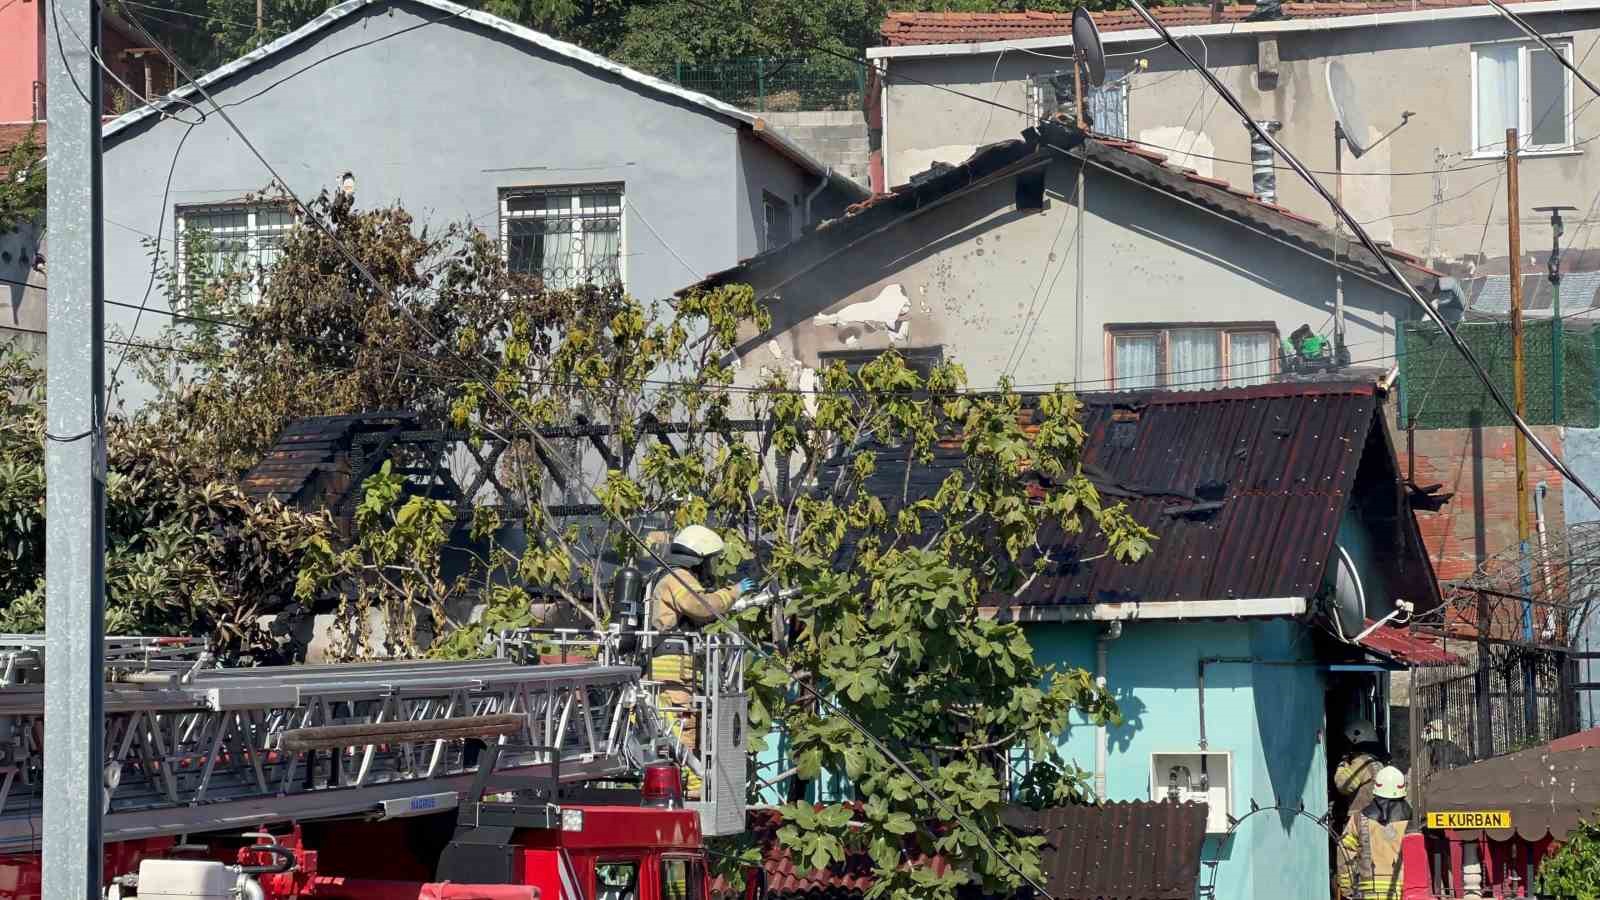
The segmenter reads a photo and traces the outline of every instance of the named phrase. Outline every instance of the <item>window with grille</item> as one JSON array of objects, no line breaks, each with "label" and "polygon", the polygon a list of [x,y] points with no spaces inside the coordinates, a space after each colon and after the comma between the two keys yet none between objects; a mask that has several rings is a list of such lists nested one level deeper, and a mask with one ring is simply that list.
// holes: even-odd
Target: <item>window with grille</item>
[{"label": "window with grille", "polygon": [[1236,325],[1192,324],[1173,325],[1107,325],[1107,371],[1114,390],[1134,390],[1160,388],[1195,389],[1244,386],[1268,382],[1277,371],[1280,353],[1277,331],[1272,323],[1243,323]]},{"label": "window with grille", "polygon": [[604,286],[623,283],[623,184],[595,184],[545,188],[520,188],[501,191],[501,233],[508,264],[513,271],[540,276],[547,287],[562,290],[588,284]]},{"label": "window with grille", "polygon": [[763,251],[769,251],[785,245],[792,239],[792,220],[790,204],[769,193],[764,193],[764,212]]},{"label": "window with grille", "polygon": [[[1094,133],[1125,139],[1128,135],[1127,114],[1128,99],[1127,84],[1121,72],[1107,70],[1103,85],[1097,87],[1085,84],[1085,112]],[[1033,74],[1029,80],[1030,107],[1036,119],[1048,118],[1063,113],[1069,117],[1075,117],[1074,80],[1071,68],[1065,70]]]},{"label": "window with grille", "polygon": [[289,203],[269,202],[265,203],[237,203],[197,206],[179,206],[176,211],[176,257],[180,288],[186,296],[193,297],[207,284],[231,275],[243,275],[249,279],[249,299],[259,301],[268,274],[279,258],[284,241],[298,221]]}]

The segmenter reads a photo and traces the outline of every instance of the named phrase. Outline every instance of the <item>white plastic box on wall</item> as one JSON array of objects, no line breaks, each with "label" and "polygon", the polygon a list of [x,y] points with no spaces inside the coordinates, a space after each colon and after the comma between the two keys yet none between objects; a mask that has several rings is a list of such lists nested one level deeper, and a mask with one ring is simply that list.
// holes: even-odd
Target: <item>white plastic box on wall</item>
[{"label": "white plastic box on wall", "polygon": [[1233,776],[1231,751],[1184,750],[1151,753],[1150,796],[1151,801],[1197,802],[1207,804],[1206,833],[1211,834],[1225,834],[1229,828],[1229,817],[1233,814],[1232,799]]}]

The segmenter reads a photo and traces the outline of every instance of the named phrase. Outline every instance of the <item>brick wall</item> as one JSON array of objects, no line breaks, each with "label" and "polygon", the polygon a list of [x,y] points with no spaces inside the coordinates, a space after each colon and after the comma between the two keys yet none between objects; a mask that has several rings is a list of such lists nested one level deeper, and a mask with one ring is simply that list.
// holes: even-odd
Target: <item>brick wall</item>
[{"label": "brick wall", "polygon": [[[1486,559],[1516,544],[1517,536],[1513,429],[1506,425],[1474,428],[1416,430],[1414,437],[1415,481],[1418,485],[1443,484],[1439,492],[1456,494],[1439,512],[1417,511],[1418,524],[1441,582],[1467,577]],[[1562,493],[1564,481],[1530,446],[1527,455],[1530,518],[1533,514],[1537,484],[1543,480],[1548,488],[1543,505],[1547,530],[1554,532],[1564,528]],[[1560,427],[1535,427],[1537,436],[1559,455],[1563,452]],[[1395,435],[1403,472],[1408,464],[1405,432]]]}]

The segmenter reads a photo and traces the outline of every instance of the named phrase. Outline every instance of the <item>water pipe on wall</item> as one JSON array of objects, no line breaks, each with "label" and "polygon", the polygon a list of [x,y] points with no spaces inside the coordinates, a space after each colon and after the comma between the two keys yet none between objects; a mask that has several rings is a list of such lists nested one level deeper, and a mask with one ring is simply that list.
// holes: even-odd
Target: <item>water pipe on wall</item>
[{"label": "water pipe on wall", "polygon": [[[1107,800],[1107,775],[1109,750],[1107,725],[1103,721],[1096,726],[1096,751],[1094,777],[1094,790],[1097,801],[1103,802]],[[1114,620],[1106,625],[1096,637],[1096,685],[1104,691],[1107,687],[1108,659],[1108,646],[1110,642],[1119,639],[1123,630],[1123,623],[1119,620]]]},{"label": "water pipe on wall", "polygon": [[834,172],[831,166],[825,169],[817,186],[805,196],[803,203],[803,227],[809,227],[813,222],[811,209],[813,200],[831,183]]}]

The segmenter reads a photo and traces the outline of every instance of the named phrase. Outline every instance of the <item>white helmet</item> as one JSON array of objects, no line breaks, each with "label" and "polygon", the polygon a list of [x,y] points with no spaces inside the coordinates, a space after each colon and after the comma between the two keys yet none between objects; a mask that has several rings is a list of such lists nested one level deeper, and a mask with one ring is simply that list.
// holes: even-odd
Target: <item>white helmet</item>
[{"label": "white helmet", "polygon": [[1404,799],[1407,794],[1407,785],[1405,775],[1400,770],[1393,766],[1385,766],[1375,775],[1373,787],[1373,796],[1380,798],[1394,800]]},{"label": "white helmet", "polygon": [[1359,720],[1347,726],[1344,732],[1345,739],[1353,745],[1376,741],[1377,737],[1375,725],[1371,721]]},{"label": "white helmet", "polygon": [[694,555],[705,559],[724,551],[725,544],[722,538],[714,531],[702,525],[694,524],[681,529],[672,539],[673,550]]}]

